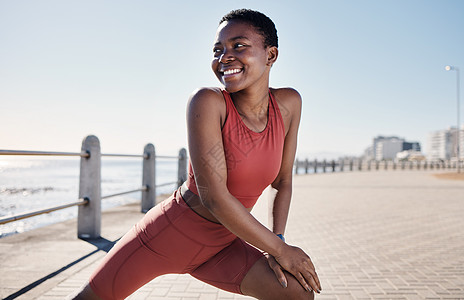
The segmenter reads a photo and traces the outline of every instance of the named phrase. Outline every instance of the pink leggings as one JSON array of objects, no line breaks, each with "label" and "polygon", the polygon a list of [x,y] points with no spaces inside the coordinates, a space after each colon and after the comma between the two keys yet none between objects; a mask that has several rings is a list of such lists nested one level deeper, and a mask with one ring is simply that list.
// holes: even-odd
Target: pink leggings
[{"label": "pink leggings", "polygon": [[145,284],[160,275],[171,273],[182,274],[187,273],[202,281],[227,291],[241,294],[240,287],[241,282],[254,263],[263,256],[262,252],[251,246],[237,237],[222,225],[210,221],[198,215],[185,203],[178,189],[167,199],[153,208],[114,246],[91,276],[90,281],[91,288],[101,299],[124,299]]}]

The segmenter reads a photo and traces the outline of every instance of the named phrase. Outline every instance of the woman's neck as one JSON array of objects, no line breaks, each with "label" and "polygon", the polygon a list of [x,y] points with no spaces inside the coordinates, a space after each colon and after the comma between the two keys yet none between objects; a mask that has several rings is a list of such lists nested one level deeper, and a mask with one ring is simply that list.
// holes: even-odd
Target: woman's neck
[{"label": "woman's neck", "polygon": [[263,114],[263,113],[267,114],[268,105],[269,99],[269,84],[264,85],[256,84],[248,88],[235,93],[231,93],[231,97],[239,113],[248,116],[259,116]]},{"label": "woman's neck", "polygon": [[266,92],[251,94],[239,93],[235,93],[231,95],[232,99],[237,110],[242,116],[249,117],[260,117],[267,114],[269,99],[269,90],[264,91]]}]

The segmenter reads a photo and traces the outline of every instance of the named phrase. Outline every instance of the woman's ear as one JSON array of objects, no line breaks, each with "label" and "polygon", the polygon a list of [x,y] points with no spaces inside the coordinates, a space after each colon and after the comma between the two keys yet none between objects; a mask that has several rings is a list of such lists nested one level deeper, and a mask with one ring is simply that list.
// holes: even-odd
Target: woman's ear
[{"label": "woman's ear", "polygon": [[275,62],[277,60],[278,54],[278,48],[274,46],[270,46],[268,49],[268,56],[267,65],[272,66]]}]

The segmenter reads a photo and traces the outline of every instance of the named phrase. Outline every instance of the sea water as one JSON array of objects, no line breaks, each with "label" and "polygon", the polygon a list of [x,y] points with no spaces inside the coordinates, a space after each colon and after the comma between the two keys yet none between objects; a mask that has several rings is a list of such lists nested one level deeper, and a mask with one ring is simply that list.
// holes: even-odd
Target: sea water
[{"label": "sea water", "polygon": [[[0,217],[8,216],[47,208],[73,202],[78,201],[79,181],[79,171],[80,163],[79,158],[56,158],[40,159],[32,157],[0,157]],[[137,189],[142,186],[142,159],[134,158],[103,158],[101,173],[101,194],[104,196]],[[22,232],[50,224],[77,217],[77,207],[71,207],[62,210],[9,223],[0,226],[0,238],[9,235]],[[164,160],[158,159],[156,165],[156,183],[160,184],[177,181],[177,160]],[[102,211],[111,207],[141,201],[141,191],[102,200]],[[176,187],[175,183],[167,186],[157,188],[158,195],[172,192]]]}]

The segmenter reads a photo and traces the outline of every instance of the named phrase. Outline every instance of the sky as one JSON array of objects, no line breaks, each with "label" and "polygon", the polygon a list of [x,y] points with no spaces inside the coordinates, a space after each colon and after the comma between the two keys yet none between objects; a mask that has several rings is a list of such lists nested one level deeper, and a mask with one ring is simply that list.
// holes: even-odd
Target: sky
[{"label": "sky", "polygon": [[[211,70],[212,46],[219,19],[232,9],[249,8],[263,12],[275,22],[279,38],[279,57],[271,72],[271,87],[289,86],[297,89],[304,99],[297,154],[299,158],[331,158],[344,155],[360,156],[377,135],[395,135],[410,141],[419,141],[425,153],[428,133],[457,125],[456,71],[445,71],[445,65],[455,65],[464,70],[464,0],[391,0],[387,1],[339,0],[273,1],[198,1],[42,0],[0,1],[0,149],[79,152],[83,138],[91,133],[99,138],[103,153],[142,153],[145,144],[153,143],[159,155],[174,155],[183,147],[187,147],[185,112],[188,96],[197,88],[205,86],[221,86]],[[464,122],[464,104],[461,97],[461,122]]]}]

